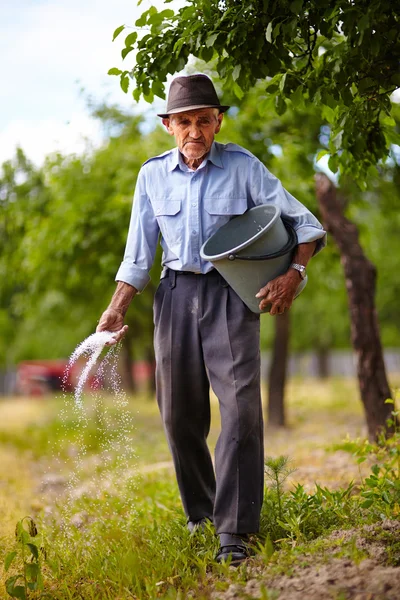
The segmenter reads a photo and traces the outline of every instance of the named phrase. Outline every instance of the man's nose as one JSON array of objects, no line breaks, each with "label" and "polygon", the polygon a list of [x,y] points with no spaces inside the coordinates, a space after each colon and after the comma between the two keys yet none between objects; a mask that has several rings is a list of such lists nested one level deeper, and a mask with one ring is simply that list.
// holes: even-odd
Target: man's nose
[{"label": "man's nose", "polygon": [[199,127],[195,124],[191,124],[190,128],[189,135],[192,139],[197,139],[201,137],[201,132]]}]

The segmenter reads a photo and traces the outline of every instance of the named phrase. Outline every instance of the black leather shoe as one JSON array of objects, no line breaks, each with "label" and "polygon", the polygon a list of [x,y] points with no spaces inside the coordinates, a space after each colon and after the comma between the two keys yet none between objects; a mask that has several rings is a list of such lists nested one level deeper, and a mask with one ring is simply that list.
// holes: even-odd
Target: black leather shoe
[{"label": "black leather shoe", "polygon": [[221,546],[216,556],[216,562],[221,563],[226,562],[230,559],[230,565],[237,566],[244,561],[249,557],[248,549],[243,545],[239,544],[235,545],[230,545]]},{"label": "black leather shoe", "polygon": [[201,519],[196,521],[188,521],[187,523],[187,527],[190,533],[193,533],[198,530],[203,531],[208,523],[212,523],[211,519],[207,517],[205,517]]}]

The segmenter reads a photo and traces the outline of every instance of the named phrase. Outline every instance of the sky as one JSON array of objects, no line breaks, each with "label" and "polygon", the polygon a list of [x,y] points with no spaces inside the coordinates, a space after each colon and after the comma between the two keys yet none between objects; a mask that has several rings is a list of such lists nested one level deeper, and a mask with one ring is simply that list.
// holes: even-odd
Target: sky
[{"label": "sky", "polygon": [[[100,125],[90,117],[86,97],[91,96],[98,101],[107,100],[138,111],[148,110],[152,116],[157,111],[144,102],[138,105],[132,98],[130,91],[126,96],[119,87],[119,78],[106,75],[109,68],[123,65],[120,52],[124,44],[124,32],[112,43],[113,31],[121,24],[132,26],[140,14],[152,4],[159,7],[163,4],[162,0],[144,0],[138,8],[136,0],[19,0],[15,2],[3,0],[0,4],[0,56],[1,74],[0,97],[0,164],[13,156],[17,144],[22,147],[30,159],[39,165],[47,153],[58,150],[64,153],[83,151],[86,138],[97,144],[101,139]],[[126,58],[128,67],[132,67],[132,59]]]}]

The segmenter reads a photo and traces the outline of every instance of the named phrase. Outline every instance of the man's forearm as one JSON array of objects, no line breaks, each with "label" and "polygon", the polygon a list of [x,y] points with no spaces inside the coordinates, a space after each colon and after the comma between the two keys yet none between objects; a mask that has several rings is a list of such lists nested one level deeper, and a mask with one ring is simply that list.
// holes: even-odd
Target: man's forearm
[{"label": "man's forearm", "polygon": [[124,282],[118,281],[117,288],[111,300],[110,304],[108,308],[115,310],[120,312],[124,317],[134,296],[139,292],[136,288]]},{"label": "man's forearm", "polygon": [[306,266],[313,255],[314,254],[317,242],[315,241],[306,243],[302,243],[297,246],[292,262]]}]

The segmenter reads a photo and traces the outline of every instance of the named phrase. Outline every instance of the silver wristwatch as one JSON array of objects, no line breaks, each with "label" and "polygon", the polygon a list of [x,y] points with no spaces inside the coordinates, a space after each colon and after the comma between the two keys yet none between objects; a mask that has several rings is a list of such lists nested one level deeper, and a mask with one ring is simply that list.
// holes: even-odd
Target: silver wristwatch
[{"label": "silver wristwatch", "polygon": [[300,273],[301,278],[304,280],[306,276],[306,269],[304,265],[301,265],[296,263],[292,263],[290,266],[290,268],[292,268],[296,270]]}]

